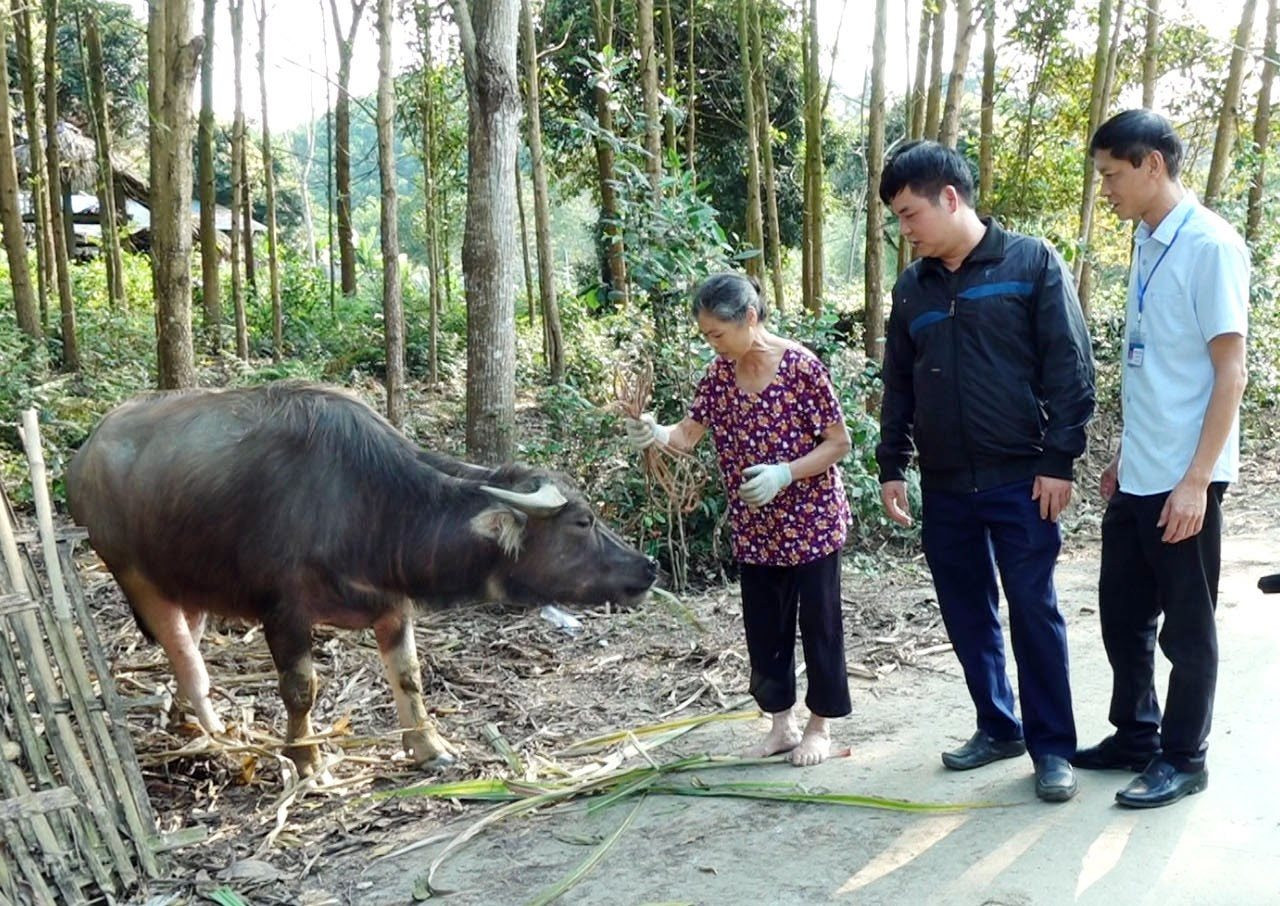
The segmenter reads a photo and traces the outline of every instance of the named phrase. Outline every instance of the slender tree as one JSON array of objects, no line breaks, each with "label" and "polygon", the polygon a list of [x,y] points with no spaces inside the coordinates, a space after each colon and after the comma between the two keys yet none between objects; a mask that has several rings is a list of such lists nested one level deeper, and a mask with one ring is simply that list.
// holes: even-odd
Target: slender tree
[{"label": "slender tree", "polygon": [[417,6],[418,27],[421,38],[423,93],[421,134],[423,141],[422,151],[424,192],[424,228],[427,250],[427,263],[429,280],[428,301],[429,342],[428,355],[428,382],[433,385],[439,382],[438,361],[438,334],[441,305],[441,264],[439,248],[439,208],[435,176],[437,154],[435,118],[434,114],[436,89],[435,67],[432,44],[433,39],[432,14],[424,3]]},{"label": "slender tree", "polygon": [[664,131],[664,150],[668,156],[673,157],[677,154],[677,134],[674,102],[676,95],[676,50],[672,0],[663,0],[662,15],[664,63],[663,72],[664,90],[666,97],[666,110],[663,117]]},{"label": "slender tree", "polygon": [[528,321],[531,328],[535,322],[535,295],[533,287],[533,271],[529,248],[528,221],[524,196],[524,188],[519,155],[517,155],[514,179],[515,183],[521,253]]},{"label": "slender tree", "polygon": [[86,85],[89,91],[97,155],[99,210],[106,269],[109,299],[113,305],[123,305],[126,300],[122,251],[119,233],[120,222],[117,209],[110,120],[104,76],[103,55],[97,9],[91,6],[86,8],[84,36],[87,47]]},{"label": "slender tree", "polygon": [[1269,152],[1269,140],[1271,109],[1271,92],[1277,68],[1277,28],[1280,6],[1277,0],[1267,0],[1266,32],[1264,42],[1264,59],[1253,129],[1253,140],[1256,157],[1256,164],[1248,195],[1245,237],[1250,247],[1255,249],[1262,221],[1263,199],[1266,183],[1266,164]]},{"label": "slender tree", "polygon": [[1142,58],[1142,106],[1147,109],[1154,109],[1155,105],[1160,45],[1160,23],[1159,0],[1144,0],[1146,11],[1144,48]]},{"label": "slender tree", "polygon": [[334,114],[335,142],[334,161],[337,196],[338,235],[342,291],[344,295],[354,295],[356,289],[355,252],[351,214],[350,106],[350,82],[354,40],[368,0],[351,0],[352,17],[348,26],[344,31],[339,14],[337,0],[329,0],[339,57],[337,84],[337,98]]},{"label": "slender tree", "polygon": [[[213,52],[202,54],[201,67],[201,103],[197,136],[200,209],[201,285],[205,336],[211,350],[216,353],[222,347],[222,319],[220,273],[220,258],[216,217],[216,197],[214,179],[214,128],[213,95],[214,77]],[[203,34],[204,46],[213,49],[214,43],[216,0],[203,0]]]},{"label": "slender tree", "polygon": [[[867,209],[866,252],[864,258],[865,305],[863,326],[865,355],[870,362],[881,362],[883,358],[884,318],[883,285],[883,205],[874,187],[878,186],[884,165],[885,127],[884,123],[887,13],[887,0],[876,0],[872,51],[871,84],[867,145]],[[869,409],[873,401],[868,399]]]},{"label": "slender tree", "polygon": [[379,49],[379,73],[377,93],[377,125],[381,195],[380,220],[383,279],[383,307],[386,368],[387,416],[392,425],[401,426],[404,417],[405,373],[405,322],[401,291],[399,264],[398,207],[396,180],[394,126],[396,107],[391,45],[394,17],[392,0],[377,0],[377,26]]},{"label": "slender tree", "polygon": [[519,95],[516,72],[519,0],[450,0],[458,26],[468,98],[468,179],[466,227],[462,248],[467,300],[467,411],[466,444],[469,457],[492,464],[510,459],[514,448],[514,403],[515,347],[513,326],[515,257],[513,168],[518,145]]},{"label": "slender tree", "polygon": [[251,258],[252,233],[242,226],[241,211],[245,209],[244,198],[247,188],[244,178],[245,136],[245,119],[243,107],[242,74],[244,0],[228,0],[232,39],[234,79],[234,111],[231,142],[230,176],[231,180],[231,214],[230,245],[232,302],[234,310],[236,337],[236,354],[243,361],[248,361],[248,333],[242,267],[242,242],[246,259]]},{"label": "slender tree", "polygon": [[945,101],[940,128],[940,142],[950,147],[955,147],[958,138],[959,128],[960,108],[974,26],[972,0],[955,0],[956,20],[956,29],[951,73],[948,81]]},{"label": "slender tree", "polygon": [[809,0],[804,18],[803,59],[805,94],[804,134],[805,138],[804,193],[805,199],[802,280],[805,307],[815,313],[820,312],[823,304],[824,282],[823,228],[824,200],[822,142],[822,89],[821,85],[817,15],[817,0]]},{"label": "slender tree", "polygon": [[195,376],[191,316],[191,272],[192,232],[191,228],[192,154],[191,96],[203,39],[190,33],[191,0],[150,0],[148,27],[148,48],[151,179],[151,248],[157,317],[159,387],[166,389],[194,386]]},{"label": "slender tree", "polygon": [[930,57],[931,36],[935,15],[932,0],[921,0],[919,33],[917,39],[915,76],[908,109],[909,122],[907,131],[911,140],[918,140],[923,137],[928,87],[927,83]]},{"label": "slender tree", "polygon": [[995,0],[983,0],[984,44],[981,100],[979,154],[979,182],[978,199],[980,211],[989,214],[992,208],[994,179],[994,141],[995,73],[996,52],[995,47]]},{"label": "slender tree", "polygon": [[945,44],[945,21],[946,0],[938,0],[932,17],[930,77],[926,99],[926,109],[922,137],[928,139],[937,139],[940,133],[943,63]]},{"label": "slender tree", "polygon": [[[0,226],[9,267],[9,276],[15,307],[16,322],[19,329],[31,339],[33,346],[43,338],[37,299],[33,290],[27,259],[26,246],[18,200],[18,180],[10,108],[8,66],[0,66]],[[10,11],[6,8],[0,11],[0,48],[7,47]]]},{"label": "slender tree", "polygon": [[75,305],[70,278],[68,234],[71,224],[64,208],[64,193],[59,150],[59,121],[57,97],[58,77],[57,71],[56,36],[59,17],[58,0],[45,0],[45,20],[46,36],[44,48],[46,157],[48,165],[48,204],[54,264],[60,304],[60,337],[62,344],[61,364],[64,371],[75,372],[80,368]]},{"label": "slender tree", "polygon": [[259,0],[257,7],[258,30],[259,36],[257,56],[260,86],[261,142],[268,245],[268,268],[273,330],[273,359],[278,362],[282,359],[284,352],[283,325],[283,306],[281,297],[274,169],[274,158],[268,113],[268,85],[266,71],[267,12],[266,0]]},{"label": "slender tree", "polygon": [[[605,255],[608,267],[611,294],[625,302],[628,294],[624,241],[618,220],[618,204],[615,186],[615,164],[613,148],[608,138],[614,131],[612,104],[609,87],[605,79],[597,79],[593,89],[598,127],[600,133],[595,142],[598,184],[600,197],[600,211]],[[591,0],[596,53],[603,54],[613,41],[614,0]]]},{"label": "slender tree", "polygon": [[655,9],[653,0],[636,0],[637,20],[639,35],[640,69],[644,116],[644,131],[646,155],[646,171],[649,177],[651,192],[655,198],[661,194],[662,164],[662,124],[660,113],[657,53],[654,26]]},{"label": "slender tree", "polygon": [[10,7],[14,18],[18,68],[20,78],[24,117],[27,125],[27,144],[30,162],[29,181],[34,210],[37,260],[37,293],[42,331],[48,327],[48,299],[50,286],[53,282],[53,254],[48,207],[47,170],[43,145],[39,139],[38,128],[41,118],[38,103],[36,62],[31,23],[31,4],[25,0],[11,0]]},{"label": "slender tree", "polygon": [[1231,156],[1236,130],[1236,111],[1239,104],[1246,57],[1251,29],[1256,10],[1256,0],[1245,0],[1236,32],[1229,66],[1227,82],[1224,89],[1218,116],[1218,124],[1211,161],[1205,187],[1203,201],[1206,206],[1214,207],[1218,204]]},{"label": "slender tree", "polygon": [[759,142],[763,167],[763,177],[767,234],[767,253],[775,303],[779,311],[785,310],[785,296],[782,269],[782,260],[776,171],[773,150],[773,126],[771,121],[769,95],[763,62],[761,19],[763,12],[760,4],[756,4],[751,16],[752,34],[753,83],[755,93],[757,119],[759,127]]},{"label": "slender tree", "polygon": [[696,24],[696,0],[689,0],[687,14],[686,93],[685,124],[685,153],[686,163],[691,175],[696,176],[696,115],[697,87],[694,46],[697,37]]},{"label": "slender tree", "polygon": [[[1113,9],[1112,0],[1100,0],[1098,14],[1098,29],[1094,57],[1093,72],[1085,139],[1086,143],[1100,124],[1106,108],[1105,88]],[[1087,245],[1092,226],[1096,184],[1096,172],[1091,161],[1086,159],[1083,164],[1083,182],[1077,239],[1077,252],[1073,265],[1074,275],[1079,289],[1088,252]],[[1028,123],[1028,143],[1031,129]]]},{"label": "slender tree", "polygon": [[763,278],[763,223],[760,190],[759,131],[756,118],[750,19],[754,17],[751,0],[738,0],[737,7],[738,46],[740,62],[741,92],[745,136],[747,173],[745,218],[747,247],[757,253],[744,261],[746,272],[757,279]]},{"label": "slender tree", "polygon": [[551,242],[550,204],[541,125],[540,72],[534,24],[530,0],[522,0],[521,7],[526,93],[526,109],[531,172],[533,184],[535,233],[537,254],[539,294],[543,318],[544,352],[552,383],[563,382],[564,370],[563,333],[554,284],[554,260]]}]

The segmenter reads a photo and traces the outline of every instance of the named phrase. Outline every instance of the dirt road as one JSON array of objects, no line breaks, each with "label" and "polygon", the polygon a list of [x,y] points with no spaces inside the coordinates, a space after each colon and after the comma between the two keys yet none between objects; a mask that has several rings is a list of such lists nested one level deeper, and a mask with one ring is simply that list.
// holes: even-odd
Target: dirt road
[{"label": "dirt road", "polygon": [[[783,765],[735,769],[736,779],[798,780],[810,788],[933,802],[997,802],[1000,807],[932,815],[730,799],[650,797],[596,869],[558,902],[580,904],[954,904],[966,906],[1056,906],[1060,904],[1280,904],[1280,786],[1271,775],[1280,745],[1280,597],[1263,597],[1255,587],[1259,574],[1280,571],[1280,499],[1238,493],[1229,498],[1219,625],[1222,658],[1207,791],[1168,808],[1135,812],[1115,807],[1112,798],[1130,774],[1080,772],[1080,794],[1067,804],[1047,805],[1034,798],[1029,759],[1016,759],[961,775],[942,769],[937,754],[969,737],[972,711],[952,655],[934,654],[921,669],[903,669],[873,685],[852,679],[855,713],[836,730],[852,754],[803,771]],[[583,861],[589,851],[582,841],[603,839],[616,829],[631,805],[609,808],[588,817],[583,804],[545,818],[508,822],[474,840],[441,869],[436,882],[457,891],[441,901],[452,904],[515,904],[528,902]],[[1087,539],[1066,552],[1059,570],[1059,589],[1069,626],[1073,687],[1081,741],[1092,742],[1106,734],[1109,671],[1098,635],[1095,610],[1097,541]],[[378,864],[358,876],[316,878],[322,886],[362,904],[407,904],[437,847]],[[667,754],[733,753],[762,731],[762,721],[706,727],[688,735]]]}]

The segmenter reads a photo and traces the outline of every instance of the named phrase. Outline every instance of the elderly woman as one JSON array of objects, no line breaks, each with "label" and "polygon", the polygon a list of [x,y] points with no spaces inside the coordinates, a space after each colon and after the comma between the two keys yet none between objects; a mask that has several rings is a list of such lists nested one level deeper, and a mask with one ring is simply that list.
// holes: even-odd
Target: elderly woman
[{"label": "elderly woman", "polygon": [[[830,752],[829,720],[850,714],[841,608],[840,555],[851,516],[837,465],[851,447],[838,399],[822,362],[802,345],[771,333],[765,326],[767,311],[757,280],[730,271],[708,277],[695,291],[691,310],[700,331],[717,356],[701,380],[688,416],[673,426],[658,425],[650,415],[627,420],[627,438],[637,450],[657,443],[688,452],[710,431],[728,496],[733,550],[739,565],[744,624],[751,668],[750,691],[761,709],[773,717],[769,735],[745,754],[760,757],[789,751],[792,764],[806,766],[822,762]],[[810,714],[802,734],[793,712],[796,699],[794,651],[798,618],[808,678],[806,705]]]}]

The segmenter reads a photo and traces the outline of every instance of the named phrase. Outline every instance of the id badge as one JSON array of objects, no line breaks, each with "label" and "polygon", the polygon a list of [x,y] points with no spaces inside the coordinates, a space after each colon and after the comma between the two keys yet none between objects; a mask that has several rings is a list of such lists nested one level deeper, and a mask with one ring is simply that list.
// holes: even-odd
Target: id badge
[{"label": "id badge", "polygon": [[1143,365],[1145,346],[1142,333],[1140,331],[1136,331],[1130,335],[1127,346],[1126,363],[1129,367],[1140,367]]}]

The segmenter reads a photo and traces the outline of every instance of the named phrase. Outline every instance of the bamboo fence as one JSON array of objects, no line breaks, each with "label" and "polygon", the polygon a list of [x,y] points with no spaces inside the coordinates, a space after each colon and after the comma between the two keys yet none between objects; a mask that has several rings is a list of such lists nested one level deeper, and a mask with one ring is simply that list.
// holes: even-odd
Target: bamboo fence
[{"label": "bamboo fence", "polygon": [[159,853],[172,843],[159,835],[125,719],[125,710],[85,601],[73,559],[75,544],[86,536],[82,530],[54,528],[35,411],[27,411],[21,432],[30,466],[37,530],[21,531],[4,490],[0,487],[0,708],[0,904],[65,905],[115,903],[160,875]]}]

